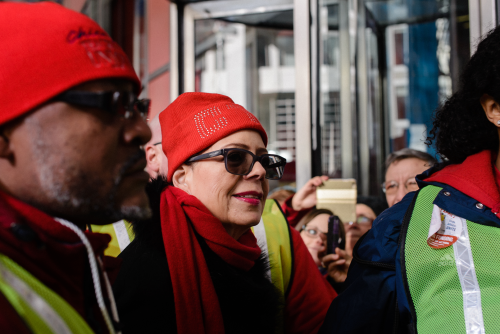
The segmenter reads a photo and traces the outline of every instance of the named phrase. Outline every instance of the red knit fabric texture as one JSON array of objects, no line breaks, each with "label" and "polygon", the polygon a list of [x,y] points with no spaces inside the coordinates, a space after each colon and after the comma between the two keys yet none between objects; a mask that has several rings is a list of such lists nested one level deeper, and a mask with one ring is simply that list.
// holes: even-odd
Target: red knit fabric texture
[{"label": "red knit fabric texture", "polygon": [[221,139],[238,131],[248,129],[258,131],[267,147],[267,135],[264,129],[255,116],[226,96],[218,94],[204,93],[183,93],[160,114],[159,118],[162,134],[162,148],[168,159],[168,181],[171,181],[173,173],[180,166],[190,157],[208,148]]},{"label": "red knit fabric texture", "polygon": [[0,113],[0,125],[20,116],[70,88],[85,82],[98,79],[109,78],[127,79],[133,82],[139,92],[140,82],[124,52],[99,25],[86,16],[54,3],[47,2],[35,3],[19,3],[1,2],[0,7],[0,39],[2,43],[2,50],[0,54],[0,98],[2,106]]},{"label": "red knit fabric texture", "polygon": [[251,269],[261,253],[256,239],[250,229],[238,240],[233,239],[225,230],[223,226],[197,198],[173,186],[169,186],[162,192],[160,206],[162,233],[168,264],[170,269],[175,302],[177,329],[178,333],[200,333],[215,334],[224,333],[224,325],[217,295],[201,248],[195,235],[195,231],[202,237],[210,248],[227,263],[234,267],[247,271]]}]

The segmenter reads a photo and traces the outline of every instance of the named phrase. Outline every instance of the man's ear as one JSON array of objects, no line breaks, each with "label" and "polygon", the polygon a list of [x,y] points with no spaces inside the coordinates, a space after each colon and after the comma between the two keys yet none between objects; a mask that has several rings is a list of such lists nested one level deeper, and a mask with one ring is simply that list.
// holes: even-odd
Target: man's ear
[{"label": "man's ear", "polygon": [[156,151],[153,145],[146,145],[145,147],[145,151],[147,164],[147,168],[152,171],[156,173],[159,173],[160,165],[159,167],[158,158],[156,152]]},{"label": "man's ear", "polygon": [[10,144],[10,131],[4,127],[0,127],[0,158],[5,158],[9,159],[12,155],[12,152]]},{"label": "man's ear", "polygon": [[482,94],[484,95],[480,98],[480,102],[485,112],[486,116],[490,122],[494,124],[495,126],[500,127],[500,106],[491,96],[487,94]]},{"label": "man's ear", "polygon": [[172,181],[174,186],[185,191],[186,193],[191,194],[190,187],[191,183],[192,171],[192,167],[188,165],[183,164],[175,171],[172,177]]}]

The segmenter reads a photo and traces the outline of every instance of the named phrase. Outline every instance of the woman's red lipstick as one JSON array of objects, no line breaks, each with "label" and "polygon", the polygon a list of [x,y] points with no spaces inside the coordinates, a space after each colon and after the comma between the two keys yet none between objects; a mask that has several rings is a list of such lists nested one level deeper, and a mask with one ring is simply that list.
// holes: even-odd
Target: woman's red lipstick
[{"label": "woman's red lipstick", "polygon": [[248,203],[252,205],[259,205],[262,199],[262,193],[259,193],[255,191],[250,191],[246,192],[243,192],[233,195],[235,198],[244,202]]}]

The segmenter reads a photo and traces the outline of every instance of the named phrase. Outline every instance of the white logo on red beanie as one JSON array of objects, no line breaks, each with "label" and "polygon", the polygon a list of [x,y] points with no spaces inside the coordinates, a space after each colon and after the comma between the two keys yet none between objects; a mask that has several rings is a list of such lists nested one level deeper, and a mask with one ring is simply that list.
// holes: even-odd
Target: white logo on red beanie
[{"label": "white logo on red beanie", "polygon": [[251,121],[255,123],[260,124],[258,120],[256,119],[254,115],[249,112],[244,108],[242,106],[235,104],[231,104],[233,105],[226,105],[227,109],[240,109],[245,112],[245,114],[249,117]]},{"label": "white logo on red beanie", "polygon": [[218,107],[213,107],[200,112],[194,116],[195,125],[199,134],[202,139],[206,138],[222,128],[228,125],[228,121],[222,114]]}]

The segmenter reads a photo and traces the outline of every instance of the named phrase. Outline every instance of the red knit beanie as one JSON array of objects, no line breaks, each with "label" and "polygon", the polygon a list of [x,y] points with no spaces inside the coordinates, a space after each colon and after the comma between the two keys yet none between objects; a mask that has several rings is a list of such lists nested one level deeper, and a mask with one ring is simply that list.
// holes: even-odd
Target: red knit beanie
[{"label": "red knit beanie", "polygon": [[72,87],[92,80],[108,78],[128,79],[136,85],[137,93],[140,89],[140,82],[124,52],[120,48],[99,25],[84,15],[51,2],[31,3],[19,3],[1,2],[0,7],[0,39],[2,43],[2,49],[0,53],[0,124],[7,122],[29,111]]},{"label": "red knit beanie", "polygon": [[258,120],[249,112],[226,96],[218,94],[202,93],[183,93],[159,115],[162,135],[162,148],[168,159],[168,175],[167,180],[171,182],[174,171],[180,166],[191,156],[211,146],[221,139],[238,131],[246,129],[256,130],[261,136],[265,145],[267,146],[267,134]]}]

